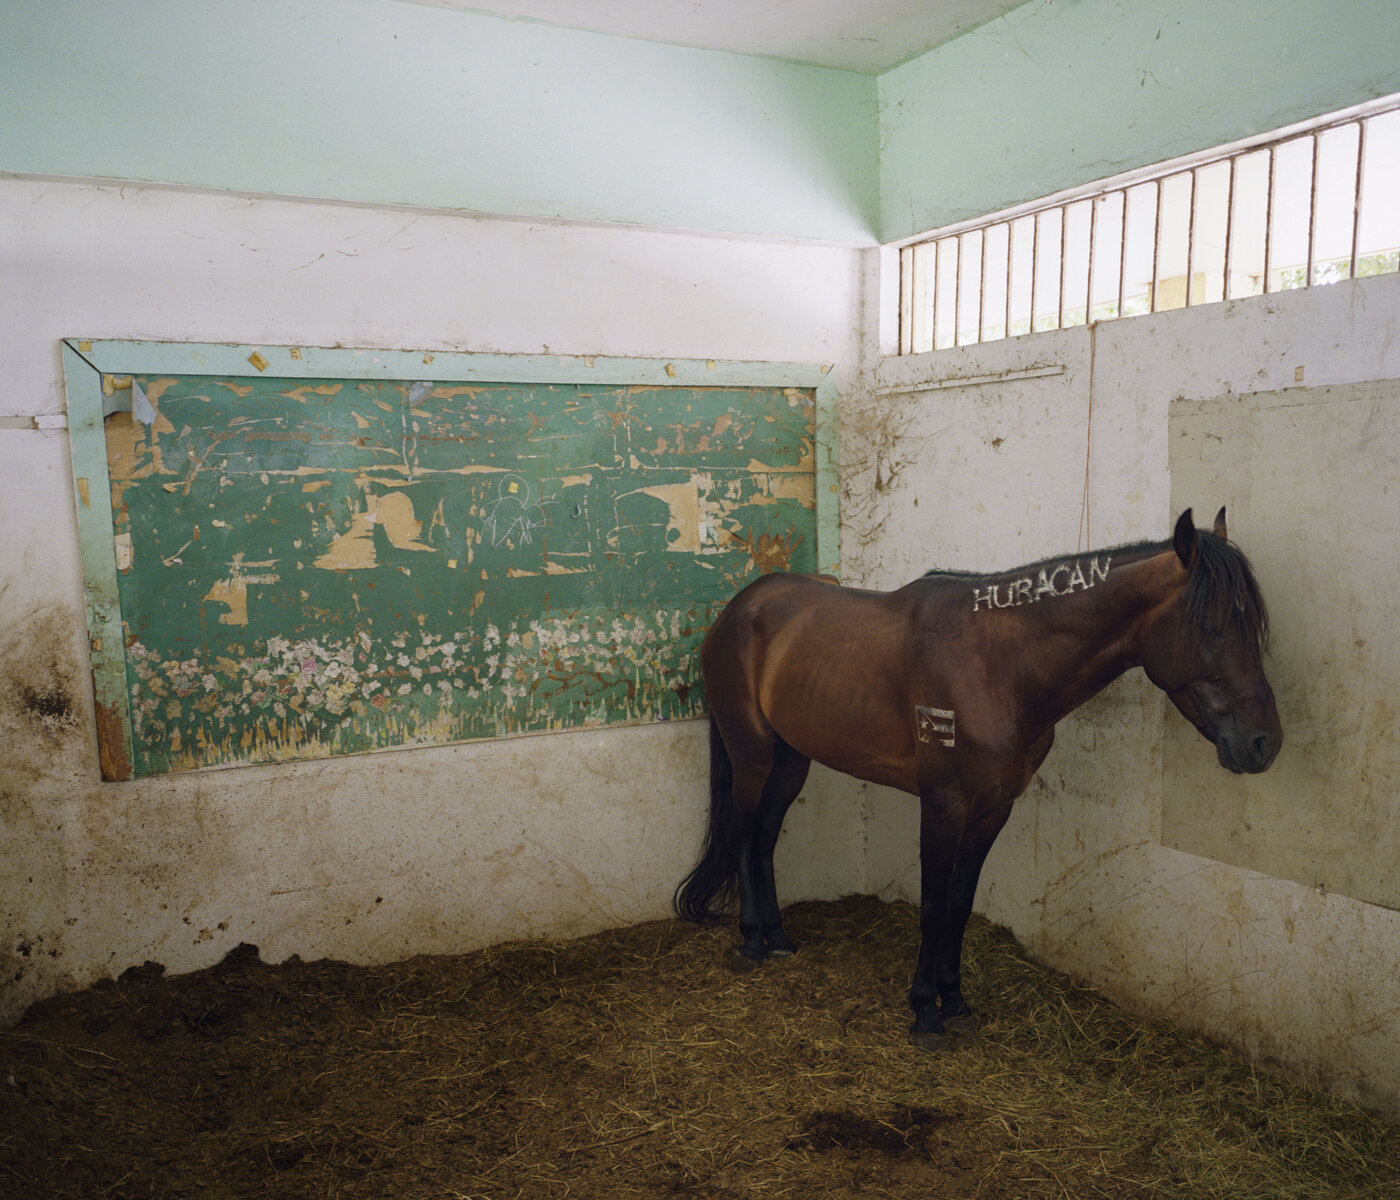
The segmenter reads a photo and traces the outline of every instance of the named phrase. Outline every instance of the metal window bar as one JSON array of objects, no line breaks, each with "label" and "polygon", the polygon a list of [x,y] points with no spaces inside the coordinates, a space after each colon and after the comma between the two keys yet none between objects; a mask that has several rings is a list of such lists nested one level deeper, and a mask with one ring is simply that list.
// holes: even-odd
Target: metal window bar
[{"label": "metal window bar", "polygon": [[1230,299],[1232,256],[1233,224],[1235,201],[1236,158],[1232,157],[1228,161],[1228,171],[1223,260],[1222,268],[1223,277],[1222,300]]},{"label": "metal window bar", "polygon": [[1152,247],[1152,267],[1149,294],[1149,313],[1156,313],[1159,288],[1159,259],[1162,240],[1162,202],[1163,196],[1162,179],[1158,178],[1154,181],[1154,226],[1155,232]]},{"label": "metal window bar", "polygon": [[1057,311],[1055,329],[1064,329],[1064,308],[1066,272],[1068,219],[1068,205],[1060,207],[1059,213],[1060,243],[1058,268],[1059,267],[1057,295]]},{"label": "metal window bar", "polygon": [[1128,275],[1128,248],[1127,244],[1128,230],[1128,188],[1123,188],[1123,230],[1119,236],[1119,307],[1117,307],[1117,315],[1123,315],[1123,290],[1127,287]]},{"label": "metal window bar", "polygon": [[952,346],[959,346],[959,327],[963,257],[962,235],[960,233],[953,241],[954,249],[953,283],[952,330]]},{"label": "metal window bar", "polygon": [[1187,200],[1188,220],[1186,269],[1184,307],[1191,307],[1194,285],[1194,272],[1197,243],[1196,234],[1197,202],[1197,181],[1198,171],[1193,170],[1190,175],[1190,180]]},{"label": "metal window bar", "polygon": [[[1086,323],[1125,316],[1130,301],[1145,300],[1145,312],[1159,312],[1163,285],[1177,281],[1161,279],[1163,240],[1163,182],[1173,176],[1189,174],[1189,187],[1184,306],[1212,303],[1211,292],[1226,301],[1236,297],[1233,276],[1241,269],[1235,235],[1244,222],[1256,221],[1262,232],[1261,291],[1265,294],[1294,285],[1285,281],[1285,273],[1300,272],[1302,287],[1321,286],[1331,278],[1356,279],[1363,265],[1372,264],[1376,272],[1400,269],[1400,232],[1394,235],[1395,245],[1363,245],[1363,195],[1368,184],[1368,134],[1375,119],[1400,111],[1399,95],[1219,150],[1180,160],[1107,184],[1020,207],[998,215],[953,226],[900,248],[900,354],[920,353],[939,348],[1021,335],[1012,327],[1019,286],[1029,287],[1028,332],[1065,328],[1066,280],[1084,272]],[[1320,140],[1326,132],[1350,127],[1356,130],[1351,192],[1349,256],[1318,262]],[[1201,171],[1223,163],[1228,170],[1223,217],[1224,227],[1223,269],[1219,289],[1196,283],[1198,178]],[[1120,199],[1118,289],[1112,314],[1094,315],[1094,266],[1097,255],[1104,253],[1099,205],[1116,193]],[[1143,297],[1129,292],[1128,255],[1130,190],[1149,183],[1153,185],[1151,265]],[[1278,149],[1288,143],[1311,142],[1310,187],[1307,196],[1279,195]],[[1239,160],[1266,150],[1269,156],[1262,213],[1240,213],[1236,176]],[[1298,263],[1279,263],[1277,229],[1280,211],[1292,211],[1306,203],[1306,257]],[[1006,228],[1006,300],[993,315],[987,309],[989,229]],[[1056,293],[1048,307],[1040,304],[1043,217],[1058,220],[1059,237]],[[962,293],[968,235],[976,233],[978,263],[968,282],[978,288],[975,325],[962,321]],[[1090,201],[1088,234],[1082,263],[1069,261],[1069,209]],[[1016,224],[1030,218],[1029,281],[1017,274]],[[1386,180],[1385,205],[1400,213],[1400,177]],[[952,303],[951,337],[940,339],[941,309]],[[953,254],[952,289],[946,288],[941,264],[945,253]],[[921,288],[919,278],[926,268],[933,277]],[[916,310],[923,302],[931,307],[925,314]],[[927,246],[929,263],[917,251]],[[1001,316],[1000,330],[988,321]]]},{"label": "metal window bar", "polygon": [[1269,294],[1272,271],[1273,204],[1275,192],[1277,146],[1272,144],[1268,148],[1269,154],[1266,199],[1266,216],[1264,224],[1263,275],[1263,294]]},{"label": "metal window bar", "polygon": [[[1004,327],[1007,332],[1007,336],[1011,338],[1011,291],[1016,254],[1016,226],[1015,221],[1007,221],[1007,322]],[[1356,273],[1354,268],[1351,273]]]},{"label": "metal window bar", "polygon": [[1318,178],[1320,154],[1319,136],[1315,132],[1311,140],[1311,150],[1312,154],[1308,230],[1308,244],[1305,274],[1305,286],[1311,286],[1314,279],[1318,193]]},{"label": "metal window bar", "polygon": [[1162,254],[1162,179],[1154,179],[1155,186],[1152,190],[1152,202],[1155,206],[1152,220],[1152,282],[1148,289],[1148,312],[1156,312],[1156,302],[1161,289],[1159,278]]},{"label": "metal window bar", "polygon": [[1088,213],[1088,231],[1085,276],[1085,325],[1093,323],[1094,273],[1095,240],[1100,202],[1098,198],[1090,202]]},{"label": "metal window bar", "polygon": [[1358,269],[1360,228],[1360,209],[1365,163],[1367,123],[1359,121],[1356,170],[1354,181],[1351,250],[1348,279],[1357,278]]},{"label": "metal window bar", "polygon": [[1032,333],[1036,332],[1036,319],[1035,314],[1038,291],[1038,280],[1040,240],[1041,212],[1034,213],[1032,232],[1030,287],[1030,307],[1028,325],[1028,332]]},{"label": "metal window bar", "polygon": [[983,230],[981,237],[981,278],[977,287],[977,336],[980,340],[987,328],[987,231]]}]

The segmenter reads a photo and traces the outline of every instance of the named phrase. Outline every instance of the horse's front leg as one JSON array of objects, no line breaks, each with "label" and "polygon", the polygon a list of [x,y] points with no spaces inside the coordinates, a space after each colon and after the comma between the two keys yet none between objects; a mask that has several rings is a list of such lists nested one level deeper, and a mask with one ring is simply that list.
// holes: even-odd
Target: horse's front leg
[{"label": "horse's front leg", "polygon": [[916,1016],[910,1032],[916,1045],[936,1050],[946,1047],[948,1033],[971,1031],[976,1022],[961,989],[961,956],[964,936],[983,863],[1011,808],[1009,803],[969,820],[968,801],[961,794],[926,794],[921,801],[921,945],[908,1000]]}]

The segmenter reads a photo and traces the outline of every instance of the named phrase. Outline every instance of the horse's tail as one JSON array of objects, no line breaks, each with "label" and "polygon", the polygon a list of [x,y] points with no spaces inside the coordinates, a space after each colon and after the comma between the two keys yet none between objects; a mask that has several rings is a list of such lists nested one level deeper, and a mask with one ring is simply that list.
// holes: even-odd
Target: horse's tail
[{"label": "horse's tail", "polygon": [[710,771],[711,803],[701,857],[696,866],[678,885],[673,898],[673,909],[680,918],[700,923],[720,921],[736,895],[736,885],[739,815],[733,796],[733,767],[729,754],[712,715],[710,721]]}]

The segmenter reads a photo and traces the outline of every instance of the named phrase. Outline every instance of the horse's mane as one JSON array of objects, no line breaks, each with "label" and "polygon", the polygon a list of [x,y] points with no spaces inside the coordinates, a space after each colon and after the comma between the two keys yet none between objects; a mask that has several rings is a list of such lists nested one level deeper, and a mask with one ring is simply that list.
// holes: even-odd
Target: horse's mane
[{"label": "horse's mane", "polygon": [[[1218,628],[1227,621],[1234,621],[1246,638],[1256,641],[1261,650],[1268,648],[1269,619],[1262,593],[1247,557],[1235,544],[1207,530],[1198,532],[1198,549],[1188,581],[1182,607],[1183,619],[1194,629]],[[974,585],[985,585],[1018,574],[1032,574],[1074,558],[1085,558],[1085,554],[1061,554],[992,573],[932,568],[919,578],[932,582],[945,580]],[[1117,561],[1135,561],[1173,549],[1171,540],[1134,542],[1087,552],[1088,556],[1108,556]]]},{"label": "horse's mane", "polygon": [[1199,535],[1197,552],[1188,581],[1183,604],[1183,618],[1191,627],[1203,630],[1213,626],[1218,628],[1227,621],[1233,621],[1248,640],[1254,640],[1262,651],[1267,648],[1269,637],[1269,619],[1263,596],[1248,559],[1238,547],[1224,538],[1202,530]]}]

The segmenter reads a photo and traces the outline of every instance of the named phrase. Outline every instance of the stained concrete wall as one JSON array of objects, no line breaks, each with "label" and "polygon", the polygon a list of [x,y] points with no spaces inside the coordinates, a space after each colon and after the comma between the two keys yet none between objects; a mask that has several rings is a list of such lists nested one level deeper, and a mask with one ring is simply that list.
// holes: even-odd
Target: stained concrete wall
[{"label": "stained concrete wall", "polygon": [[[1300,403],[1310,388],[1400,377],[1400,277],[1386,277],[876,363],[865,390],[852,401],[843,433],[844,547],[848,578],[873,587],[894,587],[933,565],[994,570],[1065,550],[1170,535],[1174,503],[1194,505],[1202,525],[1230,495],[1174,496],[1169,466],[1169,412],[1174,401],[1296,388]],[[1007,925],[1045,962],[1078,976],[1132,1009],[1167,1018],[1400,1118],[1400,912],[1163,845],[1163,739],[1181,717],[1137,671],[1061,723],[1056,745],[992,852],[977,899],[978,910]],[[869,887],[887,896],[918,897],[916,804],[907,797],[866,789]],[[1257,494],[1230,531],[1276,588],[1308,575],[1309,565],[1265,529],[1279,514]],[[1378,588],[1391,589],[1396,530],[1383,524],[1366,529],[1373,554],[1355,565]],[[1319,712],[1300,746],[1352,721],[1351,708]],[[1279,675],[1345,670],[1342,664],[1288,662]],[[1006,381],[931,388],[932,383],[1001,375]],[[1280,636],[1275,655],[1299,653],[1306,641]],[[1375,855],[1358,822],[1351,853]],[[1192,733],[1195,754],[1213,759],[1213,750]],[[1389,638],[1388,629],[1367,629],[1358,636]],[[1294,803],[1320,805],[1322,798],[1303,794]],[[1328,811],[1349,798],[1327,797]]]},{"label": "stained concrete wall", "polygon": [[1298,387],[1177,402],[1170,413],[1170,463],[1174,496],[1229,494],[1232,519],[1249,528],[1275,630],[1273,680],[1291,751],[1266,774],[1225,778],[1190,747],[1186,722],[1169,724],[1164,753],[1163,841],[1170,846],[1400,911],[1400,803],[1400,744],[1397,705],[1400,694],[1400,599],[1393,576],[1396,531],[1400,531],[1400,380],[1313,387],[1305,383]]},{"label": "stained concrete wall", "polygon": [[[693,721],[102,784],[98,774],[67,434],[22,427],[64,411],[58,339],[84,337],[828,362],[853,360],[862,254],[846,249],[518,221],[488,220],[154,188],[0,179],[0,511],[6,515],[0,546],[0,1020],[13,1019],[30,999],[95,980],[151,958],[178,972],[210,964],[242,940],[258,944],[267,959],[332,955],[359,962],[462,949],[535,933],[566,935],[666,915],[672,888],[697,854],[707,802],[707,727]],[[785,897],[839,895],[860,885],[862,844],[857,805],[808,803],[795,809],[782,848]]]}]

